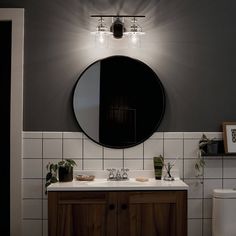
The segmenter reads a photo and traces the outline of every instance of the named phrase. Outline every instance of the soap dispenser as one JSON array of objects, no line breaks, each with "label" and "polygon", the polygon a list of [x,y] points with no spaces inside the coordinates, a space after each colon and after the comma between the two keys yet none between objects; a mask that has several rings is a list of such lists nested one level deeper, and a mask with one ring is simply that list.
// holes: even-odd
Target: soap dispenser
[{"label": "soap dispenser", "polygon": [[154,168],[155,174],[155,179],[160,180],[161,180],[162,176],[162,171],[164,163],[164,157],[163,159],[162,155],[160,155],[156,157],[153,157]]}]

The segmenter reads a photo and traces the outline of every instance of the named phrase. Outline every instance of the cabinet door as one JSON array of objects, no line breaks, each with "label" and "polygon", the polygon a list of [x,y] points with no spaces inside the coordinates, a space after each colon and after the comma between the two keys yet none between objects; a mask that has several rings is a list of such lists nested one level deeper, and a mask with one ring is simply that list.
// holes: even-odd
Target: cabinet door
[{"label": "cabinet door", "polygon": [[[117,216],[116,211],[116,201],[113,201],[114,196],[110,193],[106,192],[60,192],[56,193],[50,192],[49,195],[49,236],[111,236],[116,235],[117,226],[116,225]],[[54,205],[53,201],[58,202]]]},{"label": "cabinet door", "polygon": [[118,223],[119,235],[140,236],[187,236],[187,210],[186,206],[187,196],[186,191],[158,191],[156,192],[126,192],[120,194],[118,206]]}]

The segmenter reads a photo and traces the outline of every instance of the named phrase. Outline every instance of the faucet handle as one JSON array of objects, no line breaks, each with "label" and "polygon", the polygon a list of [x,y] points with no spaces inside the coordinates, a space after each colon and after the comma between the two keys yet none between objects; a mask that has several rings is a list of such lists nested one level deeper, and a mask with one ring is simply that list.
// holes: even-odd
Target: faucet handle
[{"label": "faucet handle", "polygon": [[122,177],[122,179],[128,179],[128,173],[126,173],[130,170],[127,168],[122,168],[121,171],[123,172]]},{"label": "faucet handle", "polygon": [[109,171],[108,180],[111,180],[115,178],[114,171],[116,170],[112,168],[110,168],[106,170]]}]

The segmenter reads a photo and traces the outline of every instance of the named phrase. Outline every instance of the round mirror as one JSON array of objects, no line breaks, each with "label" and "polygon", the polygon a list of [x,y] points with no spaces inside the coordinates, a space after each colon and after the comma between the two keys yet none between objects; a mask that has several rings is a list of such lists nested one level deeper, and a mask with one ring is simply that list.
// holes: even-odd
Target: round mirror
[{"label": "round mirror", "polygon": [[163,87],[158,77],[153,70],[141,61],[124,56],[113,56],[98,61],[86,68],[79,78],[75,87],[73,101],[74,112],[79,125],[84,133],[91,139],[101,145],[112,148],[124,148],[134,146],[142,142],[151,136],[157,129],[162,119],[165,108],[165,96]]}]

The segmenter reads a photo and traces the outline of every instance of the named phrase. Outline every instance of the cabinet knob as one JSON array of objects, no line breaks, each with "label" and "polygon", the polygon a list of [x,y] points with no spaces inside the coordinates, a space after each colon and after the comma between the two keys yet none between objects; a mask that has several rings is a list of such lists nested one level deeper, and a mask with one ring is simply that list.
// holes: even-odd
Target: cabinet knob
[{"label": "cabinet knob", "polygon": [[126,210],[128,207],[128,205],[126,204],[122,204],[121,207],[122,210]]},{"label": "cabinet knob", "polygon": [[114,210],[115,208],[115,204],[110,204],[109,206],[109,210]]}]

